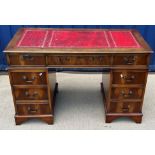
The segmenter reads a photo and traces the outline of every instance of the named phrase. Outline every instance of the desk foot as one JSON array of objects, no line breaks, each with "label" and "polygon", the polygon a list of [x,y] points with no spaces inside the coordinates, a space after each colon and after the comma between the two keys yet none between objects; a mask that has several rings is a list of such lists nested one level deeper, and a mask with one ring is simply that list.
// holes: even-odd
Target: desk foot
[{"label": "desk foot", "polygon": [[127,117],[131,119],[136,123],[141,123],[142,121],[142,116],[144,115],[140,114],[106,114],[105,118],[106,116],[106,118],[105,122],[108,123],[110,123],[116,119],[122,117]]},{"label": "desk foot", "polygon": [[113,120],[119,118],[115,116],[104,116],[106,117],[105,120],[106,123],[111,123]]},{"label": "desk foot", "polygon": [[28,120],[29,119],[25,117],[15,116],[15,121],[16,125],[20,125],[24,122]]},{"label": "desk foot", "polygon": [[41,115],[33,116],[27,115],[29,116],[23,116],[15,115],[15,119],[16,125],[20,125],[26,121],[33,118],[34,119],[39,119],[45,122],[50,125],[53,124],[54,120],[53,119],[53,115]]},{"label": "desk foot", "polygon": [[142,116],[130,116],[131,119],[137,123],[141,123],[142,121]]},{"label": "desk foot", "polygon": [[53,116],[49,116],[45,117],[41,117],[40,119],[45,122],[49,125],[52,125],[54,122]]}]

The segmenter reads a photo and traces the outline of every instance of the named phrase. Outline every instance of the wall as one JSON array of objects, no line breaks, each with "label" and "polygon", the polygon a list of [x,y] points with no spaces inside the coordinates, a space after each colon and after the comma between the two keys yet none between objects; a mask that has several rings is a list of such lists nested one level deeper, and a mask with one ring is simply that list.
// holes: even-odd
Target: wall
[{"label": "wall", "polygon": [[[155,51],[155,25],[54,25],[50,26],[46,25],[47,26],[39,25],[35,26],[29,25],[26,26],[22,25],[1,25],[0,28],[0,71],[5,70],[7,66],[5,56],[3,52],[2,52],[7,45],[10,40],[19,28],[24,27],[36,27],[60,28],[119,28],[123,29],[126,28],[130,28],[137,29],[141,33],[144,38],[149,44],[151,48]],[[149,67],[150,71],[155,71],[155,52],[153,55],[152,53],[150,65]]]}]

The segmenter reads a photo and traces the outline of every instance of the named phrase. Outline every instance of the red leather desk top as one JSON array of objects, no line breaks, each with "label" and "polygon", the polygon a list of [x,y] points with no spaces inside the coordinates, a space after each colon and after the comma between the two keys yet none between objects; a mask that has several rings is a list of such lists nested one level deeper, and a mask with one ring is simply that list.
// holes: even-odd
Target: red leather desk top
[{"label": "red leather desk top", "polygon": [[126,30],[122,31],[116,30],[110,31],[112,30],[103,30],[105,31],[93,30],[89,31],[89,30],[82,31],[78,30],[70,31],[72,30],[60,30],[62,31],[57,30],[39,29],[34,30],[36,29],[28,30],[30,29],[25,29],[16,45],[16,47],[25,47],[30,48],[28,47],[49,48],[141,48],[140,44],[138,42],[130,30]]}]

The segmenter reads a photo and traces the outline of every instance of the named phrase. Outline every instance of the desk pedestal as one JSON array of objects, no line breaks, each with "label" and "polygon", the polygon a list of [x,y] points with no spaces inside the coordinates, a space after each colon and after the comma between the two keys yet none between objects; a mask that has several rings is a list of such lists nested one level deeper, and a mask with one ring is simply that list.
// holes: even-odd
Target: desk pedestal
[{"label": "desk pedestal", "polygon": [[104,87],[103,85],[107,83],[107,79],[106,82],[104,77],[101,84],[101,91],[103,96],[103,100],[105,109],[105,118],[106,123],[110,123],[115,119],[119,118],[120,117],[128,117],[130,118],[137,123],[141,123],[143,114],[142,113],[142,108],[145,90],[148,72],[147,70],[134,70],[114,69],[116,70],[111,70],[109,80],[108,86]]}]

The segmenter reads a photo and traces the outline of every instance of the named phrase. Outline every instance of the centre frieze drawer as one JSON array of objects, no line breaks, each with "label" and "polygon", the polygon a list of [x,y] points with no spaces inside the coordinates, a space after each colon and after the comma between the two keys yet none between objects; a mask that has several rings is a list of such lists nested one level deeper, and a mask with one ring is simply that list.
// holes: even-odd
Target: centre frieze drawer
[{"label": "centre frieze drawer", "polygon": [[92,55],[94,56],[90,55],[81,55],[83,56],[77,55],[70,55],[66,56],[60,55],[54,56],[51,55],[47,56],[47,65],[54,66],[66,65],[67,66],[77,65],[86,66],[84,65],[89,66],[109,66],[111,63],[111,57],[107,55]]}]

